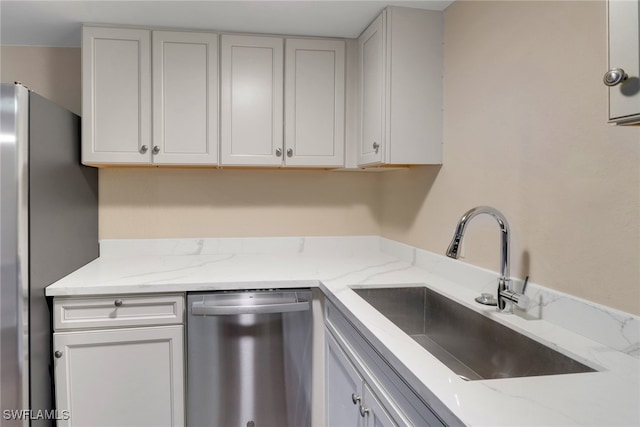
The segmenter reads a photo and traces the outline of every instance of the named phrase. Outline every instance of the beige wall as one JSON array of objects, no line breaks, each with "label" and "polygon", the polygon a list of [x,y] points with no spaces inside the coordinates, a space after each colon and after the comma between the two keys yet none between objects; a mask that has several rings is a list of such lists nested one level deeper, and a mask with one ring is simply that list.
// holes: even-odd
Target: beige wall
[{"label": "beige wall", "polygon": [[[617,127],[606,124],[607,91],[600,80],[606,68],[606,15],[604,2],[505,2],[456,1],[445,11],[445,142],[444,165],[440,168],[426,167],[395,174],[384,181],[382,235],[439,253],[445,252],[459,217],[471,207],[486,204],[500,209],[510,221],[512,236],[512,276],[522,277],[528,274],[533,282],[640,315],[640,127]],[[493,219],[477,217],[470,225],[464,244],[465,261],[497,271],[499,267],[499,232]]]},{"label": "beige wall", "polygon": [[99,179],[99,221],[101,238],[202,237],[333,235],[378,235],[380,218],[376,215],[380,212],[375,174],[359,174],[344,172],[281,170],[184,169],[101,169]]},{"label": "beige wall", "polygon": [[81,54],[79,48],[32,47],[13,46],[0,46],[0,82],[5,83],[11,83],[18,81],[37,93],[80,115],[81,111]]},{"label": "beige wall", "polygon": [[[512,229],[513,276],[530,275],[533,282],[640,315],[640,127],[617,127],[606,124],[607,93],[600,80],[606,67],[605,2],[469,2],[457,0],[445,13],[445,164],[441,167],[420,167],[382,174],[368,174],[307,171],[182,169],[101,169],[100,174],[100,235],[105,238],[378,234],[443,254],[460,215],[475,205],[488,204],[505,212]],[[2,48],[1,81],[20,80],[74,111],[80,110],[79,49]],[[487,218],[478,217],[471,223],[464,247],[465,261],[497,271],[499,254],[497,226]]]}]

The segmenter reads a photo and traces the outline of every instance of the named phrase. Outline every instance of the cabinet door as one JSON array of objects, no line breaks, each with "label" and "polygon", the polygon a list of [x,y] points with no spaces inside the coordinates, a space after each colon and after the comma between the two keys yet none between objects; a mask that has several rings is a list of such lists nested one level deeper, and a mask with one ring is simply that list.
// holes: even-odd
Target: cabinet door
[{"label": "cabinet door", "polygon": [[366,420],[365,427],[393,427],[397,425],[385,409],[378,398],[375,395],[365,382],[363,393],[363,412]]},{"label": "cabinet door", "polygon": [[333,40],[287,39],[285,57],[285,164],[293,166],[344,166],[344,118],[345,96],[345,45],[343,41]]},{"label": "cabinet door", "polygon": [[217,164],[218,137],[218,34],[187,32],[153,31],[153,38],[153,162],[160,164],[204,164],[213,165]]},{"label": "cabinet door", "polygon": [[282,164],[283,144],[283,42],[282,38],[228,35],[222,35],[221,40],[221,155],[220,164],[225,165],[239,165],[278,166]]},{"label": "cabinet door", "polygon": [[358,151],[358,165],[364,165],[380,163],[384,162],[384,143],[383,139],[385,126],[385,68],[384,57],[386,37],[386,10],[366,29],[359,39],[361,80],[360,95],[361,119],[361,139]]},{"label": "cabinet door", "polygon": [[354,427],[362,425],[364,419],[359,412],[363,391],[363,380],[336,342],[329,331],[325,331],[326,341],[326,425],[333,427]]},{"label": "cabinet door", "polygon": [[150,32],[146,30],[84,27],[82,42],[82,114],[82,159],[84,164],[142,164],[149,163],[151,158],[151,64]]},{"label": "cabinet door", "polygon": [[610,0],[608,4],[609,26],[609,68],[622,68],[628,75],[627,80],[609,89],[609,118],[613,121],[628,119],[632,116],[637,116],[635,120],[640,122],[640,2],[634,1]]},{"label": "cabinet door", "polygon": [[56,402],[58,410],[69,410],[70,419],[58,422],[58,426],[137,426],[184,426],[183,326],[164,326],[158,327],[55,333],[53,347],[55,354],[54,362],[56,391]]}]

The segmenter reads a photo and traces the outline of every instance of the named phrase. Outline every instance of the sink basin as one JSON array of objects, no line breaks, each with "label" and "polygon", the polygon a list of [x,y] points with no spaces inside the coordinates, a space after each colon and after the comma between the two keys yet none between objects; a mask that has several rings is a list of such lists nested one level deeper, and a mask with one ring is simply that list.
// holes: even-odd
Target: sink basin
[{"label": "sink basin", "polygon": [[426,287],[402,287],[400,288],[351,288],[360,296],[371,305],[463,379],[472,380],[536,376],[576,373],[595,372],[591,368],[527,337],[433,291]]}]

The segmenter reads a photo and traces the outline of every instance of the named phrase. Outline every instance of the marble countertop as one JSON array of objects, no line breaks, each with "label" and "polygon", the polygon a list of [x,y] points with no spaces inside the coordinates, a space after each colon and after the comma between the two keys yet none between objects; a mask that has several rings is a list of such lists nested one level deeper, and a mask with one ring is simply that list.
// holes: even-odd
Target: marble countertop
[{"label": "marble countertop", "polygon": [[[499,313],[492,307],[481,306],[472,301],[480,291],[494,291],[497,274],[464,263],[374,236],[361,237],[155,240],[117,240],[101,242],[101,257],[48,287],[46,293],[50,296],[67,296],[196,291],[227,289],[257,289],[319,286],[405,379],[437,411],[443,405],[465,424],[499,426],[640,425],[640,321],[638,317],[550,290],[530,282],[527,292],[533,303],[529,310],[512,315]],[[423,284],[454,300],[597,370],[593,373],[471,381],[464,381],[356,294],[349,286],[356,285],[381,286],[401,286],[407,284]]]}]

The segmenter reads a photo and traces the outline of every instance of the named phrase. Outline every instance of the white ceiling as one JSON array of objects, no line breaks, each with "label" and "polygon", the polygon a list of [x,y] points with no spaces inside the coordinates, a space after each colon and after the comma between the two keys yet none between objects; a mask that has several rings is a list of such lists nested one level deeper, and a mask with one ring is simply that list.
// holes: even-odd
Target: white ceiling
[{"label": "white ceiling", "polygon": [[150,0],[128,1],[64,1],[0,0],[0,43],[7,45],[24,45],[80,47],[81,23],[96,23],[178,28],[291,35],[328,36],[333,37],[356,38],[386,5],[394,5],[436,10],[443,10],[454,0],[372,1],[367,0],[345,1],[315,0],[259,1],[232,0],[228,1],[156,1]]}]

